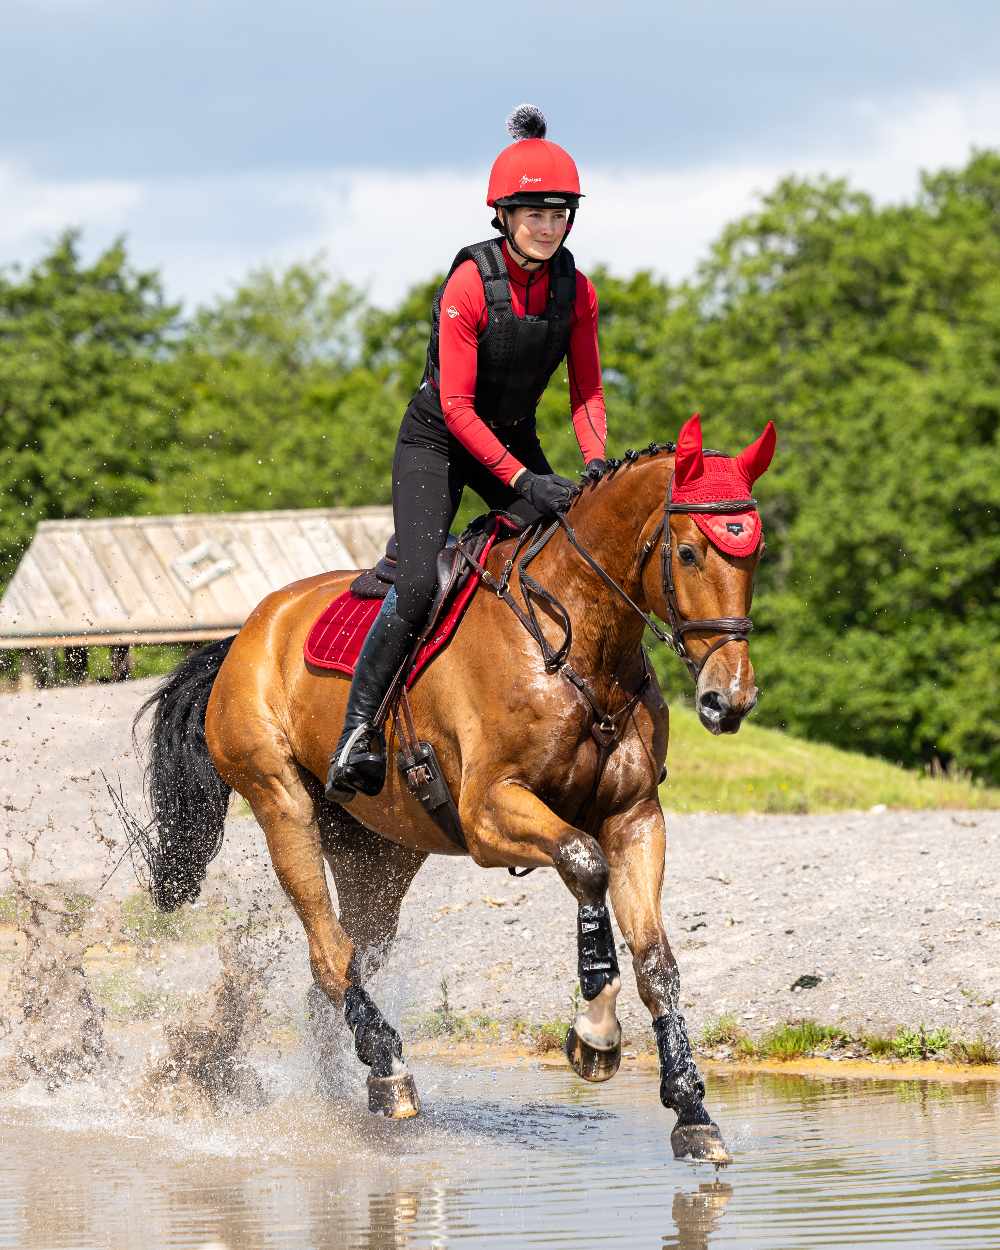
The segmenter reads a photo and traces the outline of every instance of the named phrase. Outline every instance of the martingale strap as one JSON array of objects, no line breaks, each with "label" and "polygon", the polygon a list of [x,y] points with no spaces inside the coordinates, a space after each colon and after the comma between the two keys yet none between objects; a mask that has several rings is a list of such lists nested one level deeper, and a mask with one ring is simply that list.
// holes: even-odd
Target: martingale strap
[{"label": "martingale strap", "polygon": [[[585,801],[584,810],[593,811],[603,772],[624,731],[625,726],[652,679],[645,651],[640,647],[644,677],[621,708],[612,713],[601,707],[589,682],[570,665],[567,658],[572,644],[572,620],[565,606],[526,570],[561,527],[572,547],[605,584],[630,606],[657,638],[671,646],[696,682],[709,656],[730,642],[746,641],[753,627],[750,617],[684,619],[680,614],[672,572],[672,549],[669,518],[674,513],[736,514],[758,509],[755,498],[679,504],[672,499],[672,474],[665,497],[663,515],[640,553],[640,571],[659,542],[661,547],[661,578],[671,631],[664,631],[607,572],[580,541],[568,520],[561,513],[548,526],[540,521],[519,535],[498,579],[459,541],[458,554],[477,571],[482,582],[506,604],[539,647],[546,672],[561,674],[588,703],[592,716],[591,732],[599,753],[590,797]],[[564,635],[556,647],[549,643],[540,625],[534,600],[544,603]],[[720,635],[696,662],[687,650],[685,635],[692,632],[712,632]],[[509,586],[515,567],[525,606],[523,610],[510,593]],[[513,876],[522,876],[533,870],[508,869]]]},{"label": "martingale strap", "polygon": [[[620,736],[628,717],[640,700],[651,678],[646,657],[642,654],[643,676],[638,687],[623,706],[613,713],[603,708],[594,693],[591,684],[566,660],[572,644],[572,622],[568,612],[558,599],[527,572],[527,567],[544,548],[566,519],[560,517],[546,527],[540,522],[519,536],[513,552],[506,562],[500,578],[496,578],[459,543],[460,553],[477,571],[483,583],[504,601],[539,647],[546,672],[561,674],[588,703],[593,719],[592,734],[599,746],[610,750]],[[536,598],[549,607],[564,636],[557,647],[552,647],[542,630],[535,607]],[[527,611],[523,610],[510,593],[509,582],[515,566]]]}]

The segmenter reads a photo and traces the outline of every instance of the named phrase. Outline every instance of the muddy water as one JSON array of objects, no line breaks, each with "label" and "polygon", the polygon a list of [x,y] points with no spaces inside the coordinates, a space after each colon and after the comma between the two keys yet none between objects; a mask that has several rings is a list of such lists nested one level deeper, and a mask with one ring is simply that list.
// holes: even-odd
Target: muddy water
[{"label": "muddy water", "polygon": [[489,1070],[417,1063],[425,1114],[418,1120],[392,1125],[369,1116],[357,1090],[328,1102],[296,1092],[286,1080],[266,1109],[205,1120],[142,1120],[81,1085],[52,1095],[26,1087],[0,1104],[0,1246],[31,1250],[94,1247],[173,1247],[410,1250],[451,1246],[528,1247],[790,1248],[887,1246],[928,1247],[1000,1247],[1000,1089],[997,1085],[822,1081],[767,1075],[712,1078],[710,1103],[736,1157],[726,1172],[672,1160],[653,1074],[624,1071],[604,1088],[588,1087],[560,1070]]}]

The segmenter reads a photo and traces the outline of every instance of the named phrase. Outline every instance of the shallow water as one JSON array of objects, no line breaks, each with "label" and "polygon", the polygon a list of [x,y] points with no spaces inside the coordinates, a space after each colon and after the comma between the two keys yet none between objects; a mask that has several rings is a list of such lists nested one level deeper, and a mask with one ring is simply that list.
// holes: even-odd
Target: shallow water
[{"label": "shallow water", "polygon": [[826,1081],[771,1075],[713,1077],[708,1100],[736,1158],[727,1171],[673,1161],[668,1144],[670,1117],[659,1105],[654,1074],[623,1071],[605,1087],[590,1087],[560,1069],[489,1070],[417,1062],[415,1069],[426,1112],[417,1120],[392,1125],[367,1115],[361,1089],[334,1103],[297,1094],[281,1095],[265,1110],[206,1121],[143,1120],[101,1105],[96,1090],[78,1087],[52,1095],[26,1089],[0,1103],[0,1246],[31,1250],[94,1247],[226,1247],[230,1250],[331,1248],[556,1247],[798,1248],[885,1245],[932,1248],[1000,1246],[1000,1089],[997,1085]]}]

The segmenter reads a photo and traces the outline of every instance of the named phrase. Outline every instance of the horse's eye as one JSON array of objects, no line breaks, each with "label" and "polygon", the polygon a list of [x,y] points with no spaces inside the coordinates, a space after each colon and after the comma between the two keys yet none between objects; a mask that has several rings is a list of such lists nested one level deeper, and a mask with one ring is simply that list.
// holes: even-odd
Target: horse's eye
[{"label": "horse's eye", "polygon": [[678,556],[682,564],[690,566],[696,564],[696,555],[694,549],[690,546],[681,544],[678,548]]}]

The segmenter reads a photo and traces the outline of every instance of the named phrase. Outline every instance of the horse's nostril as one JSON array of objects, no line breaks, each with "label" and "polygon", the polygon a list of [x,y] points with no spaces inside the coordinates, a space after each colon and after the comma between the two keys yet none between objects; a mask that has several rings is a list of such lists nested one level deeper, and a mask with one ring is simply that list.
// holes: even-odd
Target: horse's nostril
[{"label": "horse's nostril", "polygon": [[714,690],[710,690],[701,695],[699,700],[701,708],[706,711],[720,716],[729,710],[729,703],[722,693]]}]

